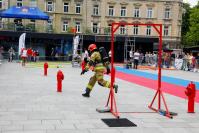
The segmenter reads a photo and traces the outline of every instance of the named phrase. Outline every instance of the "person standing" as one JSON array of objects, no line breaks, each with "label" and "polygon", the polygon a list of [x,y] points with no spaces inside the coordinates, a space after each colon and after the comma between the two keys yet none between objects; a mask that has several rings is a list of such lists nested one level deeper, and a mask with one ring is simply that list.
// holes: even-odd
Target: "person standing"
[{"label": "person standing", "polygon": [[22,66],[25,66],[26,61],[27,57],[27,51],[24,47],[21,52],[22,64]]},{"label": "person standing", "polygon": [[196,62],[196,71],[194,72],[199,72],[199,54],[198,52],[196,58],[195,56]]},{"label": "person standing", "polygon": [[32,60],[32,56],[33,52],[32,48],[28,48],[27,51],[27,57],[28,55],[27,61],[31,62]]},{"label": "person standing", "polygon": [[36,51],[34,49],[32,52],[33,62],[36,62]]},{"label": "person standing", "polygon": [[132,63],[133,57],[133,50],[130,50],[129,53],[130,60]]},{"label": "person standing", "polygon": [[0,49],[0,62],[3,58],[3,55],[2,55],[4,47],[3,49],[3,46],[1,46]]},{"label": "person standing", "polygon": [[9,56],[8,62],[12,62],[13,58],[14,58],[15,52],[13,48],[12,47],[8,50]]},{"label": "person standing", "polygon": [[140,53],[139,55],[138,49],[134,54],[134,64],[133,68],[136,69],[137,69],[139,59]]},{"label": "person standing", "polygon": [[[95,73],[90,79],[85,90],[85,91],[86,92],[81,95],[85,97],[90,97],[90,93],[92,90],[97,80],[99,85],[105,87],[110,88],[111,86],[110,82],[107,81],[103,79],[104,73],[106,68],[107,70],[107,74],[110,73],[110,68],[109,68],[107,63],[103,63],[101,54],[100,53],[97,48],[96,44],[90,44],[88,48],[88,49],[91,54],[90,59],[87,64],[85,68],[81,73],[81,75],[88,71],[89,69],[89,68],[93,67],[93,70]],[[114,90],[115,88],[115,93],[117,93],[118,87],[118,85],[113,85]]]},{"label": "person standing", "polygon": [[36,61],[39,61],[39,52],[40,51],[36,50]]},{"label": "person standing", "polygon": [[108,54],[109,56],[109,61],[111,61],[111,53],[112,55],[111,51],[111,49]]},{"label": "person standing", "polygon": [[86,58],[88,59],[89,58],[89,54],[86,48],[84,51],[83,59]]},{"label": "person standing", "polygon": [[51,50],[51,60],[54,61],[55,53],[55,51],[53,47]]}]

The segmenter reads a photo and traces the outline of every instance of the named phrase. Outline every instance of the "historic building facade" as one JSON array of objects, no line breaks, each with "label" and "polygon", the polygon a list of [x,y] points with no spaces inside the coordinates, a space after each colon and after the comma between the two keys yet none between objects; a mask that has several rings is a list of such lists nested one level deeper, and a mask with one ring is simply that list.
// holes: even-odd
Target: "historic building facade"
[{"label": "historic building facade", "polygon": [[[59,34],[70,34],[75,27],[77,33],[81,33],[84,35],[100,35],[98,34],[110,35],[111,22],[143,23],[145,24],[150,23],[157,23],[163,25],[163,44],[170,48],[180,48],[182,15],[183,11],[182,4],[182,0],[0,0],[0,10],[6,9],[13,5],[20,6],[36,6],[51,17],[49,21],[43,21],[23,20],[23,23],[34,23],[36,28],[36,32],[47,32]],[[118,30],[116,34],[123,36],[127,35],[131,35],[144,38],[157,37],[157,34],[153,27],[147,26],[126,26],[128,27],[121,26]],[[8,20],[11,23],[15,19],[3,19],[2,17],[1,22],[5,24]]]}]

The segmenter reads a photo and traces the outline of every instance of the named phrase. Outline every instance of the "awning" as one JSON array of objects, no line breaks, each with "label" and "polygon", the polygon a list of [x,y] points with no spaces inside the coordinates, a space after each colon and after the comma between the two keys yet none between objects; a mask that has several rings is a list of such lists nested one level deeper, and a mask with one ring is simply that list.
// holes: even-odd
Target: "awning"
[{"label": "awning", "polygon": [[49,16],[45,13],[41,11],[38,7],[33,7],[23,6],[21,7],[14,6],[10,7],[10,8],[6,10],[1,12],[0,15],[1,18],[15,18],[26,19],[41,20],[48,20],[49,18]]}]

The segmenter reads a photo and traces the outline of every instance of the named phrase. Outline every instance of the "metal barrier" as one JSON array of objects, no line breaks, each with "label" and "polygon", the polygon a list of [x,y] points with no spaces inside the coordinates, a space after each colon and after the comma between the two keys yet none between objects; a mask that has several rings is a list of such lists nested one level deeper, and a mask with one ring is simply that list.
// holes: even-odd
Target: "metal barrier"
[{"label": "metal barrier", "polygon": [[[62,56],[55,56],[57,57],[53,56],[34,56],[36,57],[30,56],[32,57],[28,57],[26,58],[30,61],[43,61],[47,60],[52,61],[72,61],[72,55],[66,55]],[[0,58],[0,60],[5,60],[9,61],[10,56],[8,52],[3,52]],[[17,52],[12,56],[12,60],[20,60],[21,58],[19,57]]]}]

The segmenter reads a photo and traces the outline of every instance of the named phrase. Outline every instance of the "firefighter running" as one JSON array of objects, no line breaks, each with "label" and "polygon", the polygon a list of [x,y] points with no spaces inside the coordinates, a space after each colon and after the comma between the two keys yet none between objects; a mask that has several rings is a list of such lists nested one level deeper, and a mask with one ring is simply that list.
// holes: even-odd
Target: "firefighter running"
[{"label": "firefighter running", "polygon": [[[107,53],[101,54],[100,53],[98,50],[96,45],[94,44],[90,44],[88,48],[88,49],[90,53],[91,54],[90,59],[85,68],[81,73],[81,75],[88,71],[89,69],[89,68],[93,67],[93,70],[95,73],[90,79],[85,91],[86,92],[81,95],[85,97],[90,97],[90,93],[96,82],[97,80],[98,82],[98,84],[104,87],[110,88],[111,87],[110,82],[107,81],[103,79],[104,73],[106,69],[108,75],[110,72],[109,63],[105,62],[103,62],[104,57],[101,56],[106,55],[107,55]],[[118,85],[113,85],[113,87],[115,91],[116,94],[118,90]]]}]

